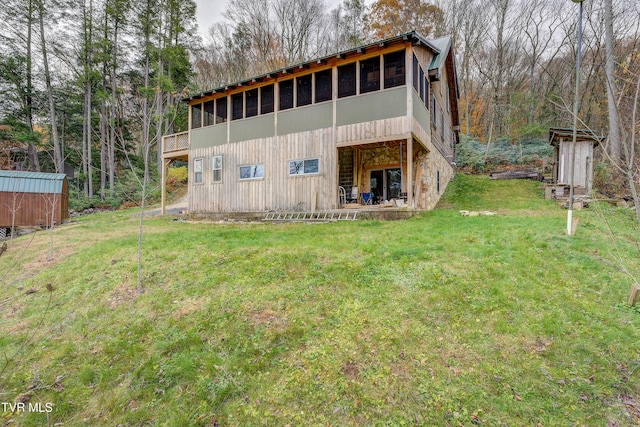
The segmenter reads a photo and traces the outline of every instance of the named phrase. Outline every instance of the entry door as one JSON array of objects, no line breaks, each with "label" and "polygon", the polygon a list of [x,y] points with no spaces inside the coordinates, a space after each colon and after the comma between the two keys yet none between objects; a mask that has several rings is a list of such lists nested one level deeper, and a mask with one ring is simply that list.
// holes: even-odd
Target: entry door
[{"label": "entry door", "polygon": [[386,195],[385,199],[389,200],[401,197],[400,196],[401,190],[401,168],[396,168],[392,169],[385,169],[386,179]]},{"label": "entry door", "polygon": [[379,202],[384,196],[385,187],[384,184],[384,170],[374,170],[370,172],[369,182],[369,186],[370,190],[369,191],[374,193],[374,202]]},{"label": "entry door", "polygon": [[389,168],[391,169],[376,170],[372,170],[369,177],[370,191],[373,192],[376,198],[376,202],[383,200],[390,200],[395,198],[399,198],[401,191],[401,168]]}]

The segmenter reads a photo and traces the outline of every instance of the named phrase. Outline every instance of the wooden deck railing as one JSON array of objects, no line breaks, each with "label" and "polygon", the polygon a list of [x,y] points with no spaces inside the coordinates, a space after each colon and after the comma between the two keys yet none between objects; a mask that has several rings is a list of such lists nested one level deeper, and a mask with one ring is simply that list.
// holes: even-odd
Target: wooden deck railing
[{"label": "wooden deck railing", "polygon": [[163,153],[167,153],[176,151],[189,150],[189,132],[175,133],[177,134],[168,135],[163,137]]}]

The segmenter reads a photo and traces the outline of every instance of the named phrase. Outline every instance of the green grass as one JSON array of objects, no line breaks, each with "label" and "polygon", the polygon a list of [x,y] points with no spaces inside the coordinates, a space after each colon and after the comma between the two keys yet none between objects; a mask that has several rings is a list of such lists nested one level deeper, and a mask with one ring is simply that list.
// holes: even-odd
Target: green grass
[{"label": "green grass", "polygon": [[[640,418],[622,400],[640,402],[640,312],[626,306],[631,280],[607,264],[614,254],[636,269],[638,232],[630,212],[600,205],[574,214],[581,220],[575,237],[563,235],[566,211],[543,199],[538,183],[526,181],[490,181],[484,177],[458,175],[449,187],[439,209],[399,222],[362,221],[327,224],[220,224],[173,221],[168,217],[145,220],[144,255],[144,294],[135,293],[137,221],[128,211],[87,216],[54,232],[54,260],[47,260],[49,233],[37,234],[20,259],[19,254],[32,237],[16,239],[0,259],[0,271],[17,264],[4,279],[0,307],[0,355],[15,356],[0,378],[0,402],[11,402],[20,394],[31,393],[31,402],[54,403],[51,414],[0,412],[3,421],[28,426],[62,423],[66,426],[85,425],[319,426],[486,425],[638,425]],[[497,211],[497,216],[461,217],[458,209]],[[623,237],[615,242],[607,237],[608,226]]]}]

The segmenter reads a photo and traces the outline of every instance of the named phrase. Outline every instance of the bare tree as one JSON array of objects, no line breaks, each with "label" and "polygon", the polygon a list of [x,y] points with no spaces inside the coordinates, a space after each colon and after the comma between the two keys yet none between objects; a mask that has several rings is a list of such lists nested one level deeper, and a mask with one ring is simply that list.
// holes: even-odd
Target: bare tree
[{"label": "bare tree", "polygon": [[41,47],[42,59],[44,70],[45,83],[49,106],[49,112],[51,124],[51,134],[53,142],[54,156],[53,154],[55,171],[59,173],[64,173],[64,162],[63,155],[61,151],[56,114],[56,109],[51,82],[51,74],[49,68],[48,52],[46,39],[44,22],[45,18],[45,0],[37,0]]}]

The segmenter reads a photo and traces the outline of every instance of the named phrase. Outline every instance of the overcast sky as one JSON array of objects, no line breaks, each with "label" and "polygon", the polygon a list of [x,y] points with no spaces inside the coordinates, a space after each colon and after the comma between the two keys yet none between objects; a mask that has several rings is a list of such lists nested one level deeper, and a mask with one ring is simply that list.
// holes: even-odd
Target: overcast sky
[{"label": "overcast sky", "polygon": [[[221,21],[224,19],[222,15],[226,8],[229,0],[195,0],[197,5],[197,17],[200,33],[204,35],[210,26],[215,22]],[[329,10],[334,8],[341,3],[341,0],[324,0]],[[370,4],[370,0],[365,3]]]}]

